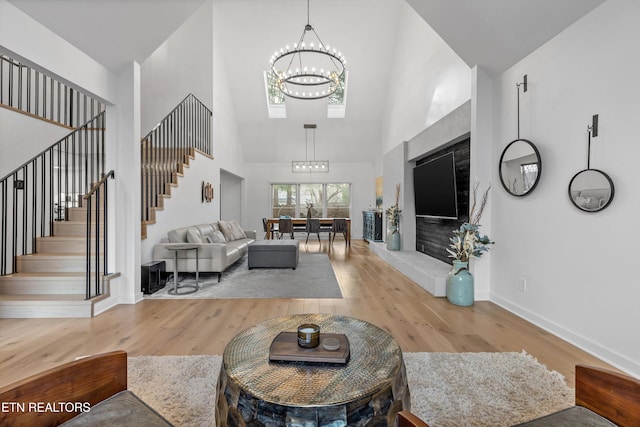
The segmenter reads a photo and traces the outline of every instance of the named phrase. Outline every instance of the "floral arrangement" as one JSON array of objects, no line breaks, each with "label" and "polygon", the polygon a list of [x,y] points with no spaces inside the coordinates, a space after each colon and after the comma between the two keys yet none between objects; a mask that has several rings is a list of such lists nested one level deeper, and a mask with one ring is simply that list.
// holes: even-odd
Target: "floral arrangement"
[{"label": "floral arrangement", "polygon": [[389,225],[397,227],[399,226],[400,218],[402,210],[399,208],[400,186],[399,182],[396,186],[396,199],[395,204],[391,206],[386,210],[387,220]]},{"label": "floral arrangement", "polygon": [[454,236],[450,238],[451,243],[447,249],[450,257],[458,261],[468,262],[471,257],[481,257],[482,253],[489,250],[488,245],[494,243],[488,236],[479,234],[480,220],[488,199],[490,185],[484,193],[480,205],[476,212],[477,191],[479,183],[475,182],[473,190],[473,201],[469,216],[470,222],[466,222],[461,225],[459,229],[453,231]]}]

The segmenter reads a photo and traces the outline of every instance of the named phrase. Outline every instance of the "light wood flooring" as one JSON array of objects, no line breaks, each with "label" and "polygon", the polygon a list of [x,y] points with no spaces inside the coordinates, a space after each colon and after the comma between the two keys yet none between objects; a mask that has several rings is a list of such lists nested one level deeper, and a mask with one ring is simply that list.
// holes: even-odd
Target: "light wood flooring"
[{"label": "light wood flooring", "polygon": [[574,367],[577,362],[610,367],[605,363],[490,302],[477,302],[471,307],[457,307],[447,302],[446,298],[435,298],[369,251],[366,241],[354,240],[350,248],[337,238],[331,250],[326,240],[320,244],[310,239],[308,246],[301,242],[301,251],[328,252],[344,297],[340,299],[302,299],[146,300],[134,305],[119,305],[93,318],[83,319],[0,319],[0,387],[24,377],[73,359],[77,356],[119,349],[127,351],[130,356],[151,355],[187,355],[222,354],[226,344],[240,331],[262,320],[289,314],[316,312],[340,314],[360,318],[381,327],[395,337],[404,352],[469,352],[526,351],[548,367],[563,374],[570,386],[574,387]]}]

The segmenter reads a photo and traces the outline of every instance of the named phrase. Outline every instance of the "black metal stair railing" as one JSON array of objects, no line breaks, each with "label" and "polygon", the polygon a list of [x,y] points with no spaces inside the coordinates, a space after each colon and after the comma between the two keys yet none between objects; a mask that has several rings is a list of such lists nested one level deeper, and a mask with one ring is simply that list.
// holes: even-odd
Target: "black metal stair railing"
[{"label": "black metal stair railing", "polygon": [[[108,183],[109,178],[114,179],[114,171],[111,170],[101,178],[83,198],[87,213],[86,236],[86,300],[102,294],[101,279],[101,270],[105,276],[108,270]],[[93,214],[95,209],[95,221]],[[104,211],[104,215],[100,214]]]},{"label": "black metal stair railing", "polygon": [[167,186],[171,184],[176,173],[180,171],[185,159],[194,149],[211,156],[211,141],[212,133],[211,122],[212,112],[192,94],[190,94],[141,140],[141,172],[142,222],[153,220],[153,208],[161,205],[159,199],[162,194],[167,194]]},{"label": "black metal stair railing", "polygon": [[0,55],[0,103],[5,107],[65,126],[72,129],[94,117],[105,109],[104,104],[84,93],[41,72],[36,69],[21,63],[5,55]]},{"label": "black metal stair railing", "polygon": [[0,211],[1,215],[0,234],[0,276],[16,272],[16,256],[37,253],[36,238],[54,235],[54,221],[66,220],[68,208],[81,206],[81,200],[104,175],[105,164],[105,113],[102,112],[0,180]]}]

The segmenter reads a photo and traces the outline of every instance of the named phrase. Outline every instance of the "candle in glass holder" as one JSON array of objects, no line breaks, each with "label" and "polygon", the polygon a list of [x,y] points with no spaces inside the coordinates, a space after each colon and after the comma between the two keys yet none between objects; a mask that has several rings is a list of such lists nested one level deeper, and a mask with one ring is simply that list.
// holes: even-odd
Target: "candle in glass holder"
[{"label": "candle in glass holder", "polygon": [[303,324],[299,326],[297,331],[298,341],[298,345],[302,348],[314,348],[318,346],[320,341],[320,329],[318,325],[309,323],[307,324]]}]

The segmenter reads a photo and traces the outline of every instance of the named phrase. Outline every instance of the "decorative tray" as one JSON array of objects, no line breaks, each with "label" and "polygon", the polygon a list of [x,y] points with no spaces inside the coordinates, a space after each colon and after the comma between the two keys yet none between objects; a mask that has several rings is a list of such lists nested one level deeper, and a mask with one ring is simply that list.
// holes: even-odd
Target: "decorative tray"
[{"label": "decorative tray", "polygon": [[[282,332],[275,337],[270,346],[269,357],[269,361],[291,361],[321,363],[330,363],[345,364],[349,361],[350,355],[350,346],[347,337],[343,334],[320,333],[320,343],[317,347],[309,349],[301,348],[298,344],[296,332]],[[339,347],[335,350],[328,350],[323,347],[327,339],[331,341],[338,339]]]}]

